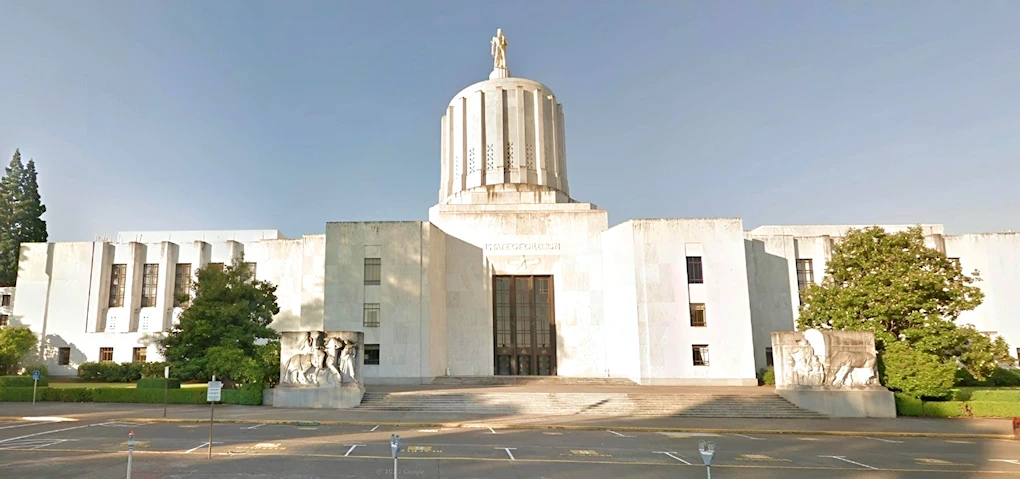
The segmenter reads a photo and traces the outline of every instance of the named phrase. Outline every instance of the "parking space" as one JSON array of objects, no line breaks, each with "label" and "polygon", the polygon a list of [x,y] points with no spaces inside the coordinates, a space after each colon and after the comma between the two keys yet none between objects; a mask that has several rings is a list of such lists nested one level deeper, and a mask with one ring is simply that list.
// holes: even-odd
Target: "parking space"
[{"label": "parking space", "polygon": [[[771,471],[810,471],[827,476],[839,476],[844,472],[885,471],[955,475],[983,472],[1020,476],[1020,444],[1014,441],[825,436],[637,432],[606,430],[527,430],[472,428],[439,429],[372,426],[343,426],[215,423],[212,428],[214,454],[255,465],[263,458],[287,456],[341,460],[376,467],[390,459],[390,434],[399,434],[405,446],[401,457],[409,463],[436,461],[446,464],[501,462],[503,468],[530,470],[536,464],[559,465],[602,464],[635,469],[674,467],[681,476],[704,465],[698,450],[699,441],[713,441],[716,449],[713,465],[720,469]],[[134,431],[137,459],[158,469],[160,455],[180,458],[204,458],[208,452],[210,431],[207,423],[54,422],[31,424],[12,420],[0,424],[0,464],[16,454],[44,454],[55,457],[87,453],[115,461],[127,451],[128,432]],[[427,472],[435,466],[420,466]]]}]

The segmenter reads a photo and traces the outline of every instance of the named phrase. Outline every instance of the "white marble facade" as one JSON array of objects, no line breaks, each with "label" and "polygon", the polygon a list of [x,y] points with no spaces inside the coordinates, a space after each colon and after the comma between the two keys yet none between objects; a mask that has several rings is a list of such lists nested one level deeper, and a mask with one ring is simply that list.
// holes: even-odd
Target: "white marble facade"
[{"label": "white marble facade", "polygon": [[[527,351],[536,358],[527,373],[550,367],[556,376],[627,378],[641,384],[738,385],[756,383],[755,373],[771,362],[772,332],[794,330],[800,286],[821,280],[834,243],[850,226],[762,226],[746,232],[740,218],[636,219],[610,226],[607,211],[569,195],[564,109],[548,86],[509,74],[506,51],[493,46],[497,68],[491,77],[461,90],[441,113],[440,181],[438,203],[428,210],[428,221],[327,222],[324,233],[287,239],[276,231],[124,232],[114,240],[24,245],[10,324],[28,324],[43,338],[41,350],[53,374],[74,374],[77,363],[100,360],[132,361],[142,350],[146,361],[159,360],[153,339],[172,326],[179,311],[172,293],[199,268],[240,258],[255,264],[257,278],[276,283],[280,310],[272,326],[289,337],[309,332],[341,332],[362,334],[361,376],[365,383],[427,383],[440,376],[492,376],[500,367],[494,318],[503,276],[550,276],[543,317],[556,326],[548,344]],[[982,273],[985,304],[960,319],[1001,336],[1020,349],[1020,296],[1011,293],[1020,285],[1020,233],[945,236],[941,225],[925,226],[929,244]],[[111,301],[111,290],[124,296]]]}]

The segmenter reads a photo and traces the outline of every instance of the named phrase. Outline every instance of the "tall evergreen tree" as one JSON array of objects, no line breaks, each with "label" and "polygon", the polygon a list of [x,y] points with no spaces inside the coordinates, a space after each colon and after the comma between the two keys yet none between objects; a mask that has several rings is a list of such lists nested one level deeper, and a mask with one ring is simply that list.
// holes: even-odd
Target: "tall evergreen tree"
[{"label": "tall evergreen tree", "polygon": [[20,247],[22,242],[46,242],[48,238],[46,222],[40,218],[46,210],[38,190],[38,178],[34,163],[31,159],[26,166],[22,164],[20,150],[16,150],[10,163],[5,169],[5,174],[0,181],[0,286],[15,286],[20,258]]}]

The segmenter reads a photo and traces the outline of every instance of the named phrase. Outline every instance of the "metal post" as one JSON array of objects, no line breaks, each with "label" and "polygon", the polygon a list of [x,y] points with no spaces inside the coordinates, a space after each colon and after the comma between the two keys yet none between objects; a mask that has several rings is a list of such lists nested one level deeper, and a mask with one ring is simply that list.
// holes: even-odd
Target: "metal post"
[{"label": "metal post", "polygon": [[33,406],[36,402],[36,397],[38,380],[37,379],[34,381],[33,390]]},{"label": "metal post", "polygon": [[706,466],[707,475],[707,479],[711,479],[711,470],[710,466]]},{"label": "metal post", "polygon": [[168,379],[166,378],[163,380],[165,381],[164,396],[164,408],[163,417],[166,418],[167,414],[168,391]]},{"label": "metal post", "polygon": [[394,457],[394,479],[398,479],[398,458]]},{"label": "metal post", "polygon": [[129,432],[128,447],[128,452],[127,471],[126,478],[131,479],[132,475],[132,460],[134,444],[134,434],[133,430]]},{"label": "metal post", "polygon": [[214,406],[215,402],[210,402],[210,418],[209,433],[208,454],[208,458],[211,459],[212,446],[213,442],[213,424]]}]

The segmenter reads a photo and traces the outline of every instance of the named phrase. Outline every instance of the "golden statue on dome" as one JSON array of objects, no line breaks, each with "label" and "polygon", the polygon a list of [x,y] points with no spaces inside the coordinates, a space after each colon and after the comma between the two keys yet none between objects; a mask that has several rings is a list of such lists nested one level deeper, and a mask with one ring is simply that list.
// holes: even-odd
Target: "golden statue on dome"
[{"label": "golden statue on dome", "polygon": [[504,36],[501,28],[498,28],[495,36],[491,39],[491,53],[490,53],[494,60],[494,70],[506,70],[506,50],[508,43],[505,36]]}]

